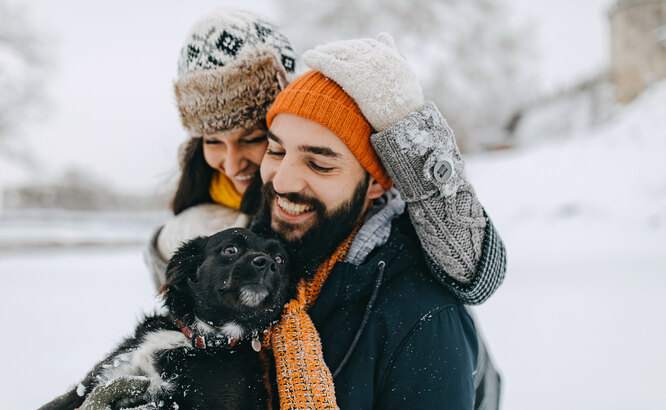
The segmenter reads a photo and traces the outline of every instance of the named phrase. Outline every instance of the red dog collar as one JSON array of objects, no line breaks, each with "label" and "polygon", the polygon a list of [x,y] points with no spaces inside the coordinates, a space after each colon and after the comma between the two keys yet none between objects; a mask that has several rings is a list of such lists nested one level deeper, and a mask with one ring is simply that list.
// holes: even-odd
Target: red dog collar
[{"label": "red dog collar", "polygon": [[[201,335],[197,334],[189,327],[185,325],[185,323],[179,320],[175,320],[175,324],[179,327],[180,331],[192,342],[193,347],[204,349],[207,347],[205,338]],[[229,338],[228,342],[228,346],[232,347],[236,345],[239,340],[234,338]]]}]

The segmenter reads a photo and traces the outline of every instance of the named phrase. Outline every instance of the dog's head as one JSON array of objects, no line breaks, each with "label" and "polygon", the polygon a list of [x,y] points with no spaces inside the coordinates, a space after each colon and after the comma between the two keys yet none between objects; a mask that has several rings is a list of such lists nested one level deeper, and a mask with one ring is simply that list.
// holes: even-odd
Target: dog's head
[{"label": "dog's head", "polygon": [[197,320],[212,326],[220,328],[231,323],[242,327],[244,331],[262,331],[273,321],[278,319],[288,296],[288,263],[286,250],[278,240],[262,237],[246,229],[232,228],[220,232],[208,237],[200,237],[189,241],[181,246],[172,257],[167,268],[167,279],[160,289],[166,305],[174,316],[188,324],[193,324]]}]

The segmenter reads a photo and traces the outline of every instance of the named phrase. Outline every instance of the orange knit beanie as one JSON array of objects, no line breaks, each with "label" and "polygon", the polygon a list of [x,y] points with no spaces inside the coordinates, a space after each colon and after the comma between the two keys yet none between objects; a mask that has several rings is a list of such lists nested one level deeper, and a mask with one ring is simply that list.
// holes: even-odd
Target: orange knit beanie
[{"label": "orange knit beanie", "polygon": [[339,137],[347,146],[363,167],[387,190],[392,187],[392,182],[389,176],[370,143],[371,127],[353,99],[336,83],[317,71],[311,70],[298,78],[279,94],[266,115],[267,126],[270,127],[275,116],[280,113],[289,113],[315,122],[327,128]]}]

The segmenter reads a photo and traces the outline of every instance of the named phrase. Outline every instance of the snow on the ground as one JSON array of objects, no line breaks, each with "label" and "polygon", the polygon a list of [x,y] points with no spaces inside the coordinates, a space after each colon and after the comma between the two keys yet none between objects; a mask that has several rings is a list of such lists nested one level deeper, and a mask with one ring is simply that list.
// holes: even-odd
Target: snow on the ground
[{"label": "snow on the ground", "polygon": [[666,353],[663,348],[666,326],[661,314],[666,311],[666,168],[664,157],[666,153],[666,81],[654,86],[606,123],[584,134],[567,136],[563,140],[524,150],[482,155],[468,159],[468,175],[502,236],[508,251],[507,279],[495,296],[477,310],[490,346],[505,378],[503,403],[505,409],[666,409],[666,397],[659,393],[666,379]]},{"label": "snow on the ground", "polygon": [[[666,312],[666,167],[662,158],[666,152],[666,134],[662,122],[666,115],[666,82],[653,87],[602,126],[540,146],[467,158],[467,172],[509,250],[507,279],[496,295],[475,311],[504,379],[503,408],[513,410],[666,409],[666,396],[660,393],[666,378],[666,353],[662,347],[666,331],[661,313]],[[0,380],[3,408],[20,409],[35,408],[74,385],[88,369],[130,331],[143,312],[152,310],[156,304],[150,278],[142,262],[140,247],[114,248],[70,248],[0,253],[0,277],[3,282],[0,315],[4,328],[0,356],[3,371]],[[122,224],[105,228],[123,230]]]},{"label": "snow on the ground", "polygon": [[0,363],[3,369],[0,377],[1,407],[7,409],[35,409],[73,386],[124,337],[131,332],[143,312],[152,312],[156,303],[153,286],[142,260],[141,247],[101,248],[93,250],[49,250],[6,253],[0,253],[0,277],[3,283],[0,301],[0,321],[4,327],[0,351]]}]

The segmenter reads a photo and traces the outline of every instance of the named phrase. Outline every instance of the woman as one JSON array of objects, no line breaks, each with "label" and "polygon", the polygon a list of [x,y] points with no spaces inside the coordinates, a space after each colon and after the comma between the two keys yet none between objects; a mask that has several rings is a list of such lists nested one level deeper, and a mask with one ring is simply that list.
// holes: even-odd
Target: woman
[{"label": "woman", "polygon": [[190,137],[181,147],[181,174],[171,206],[175,216],[155,232],[145,256],[157,288],[164,281],[166,264],[172,253],[182,242],[200,235],[209,235],[225,228],[247,226],[250,217],[240,211],[241,199],[252,182],[259,183],[258,169],[266,147],[265,115],[271,103],[294,75],[296,57],[289,41],[269,22],[249,11],[221,8],[208,13],[193,25],[182,48],[178,65],[178,77],[174,85],[176,99],[182,122]]}]

